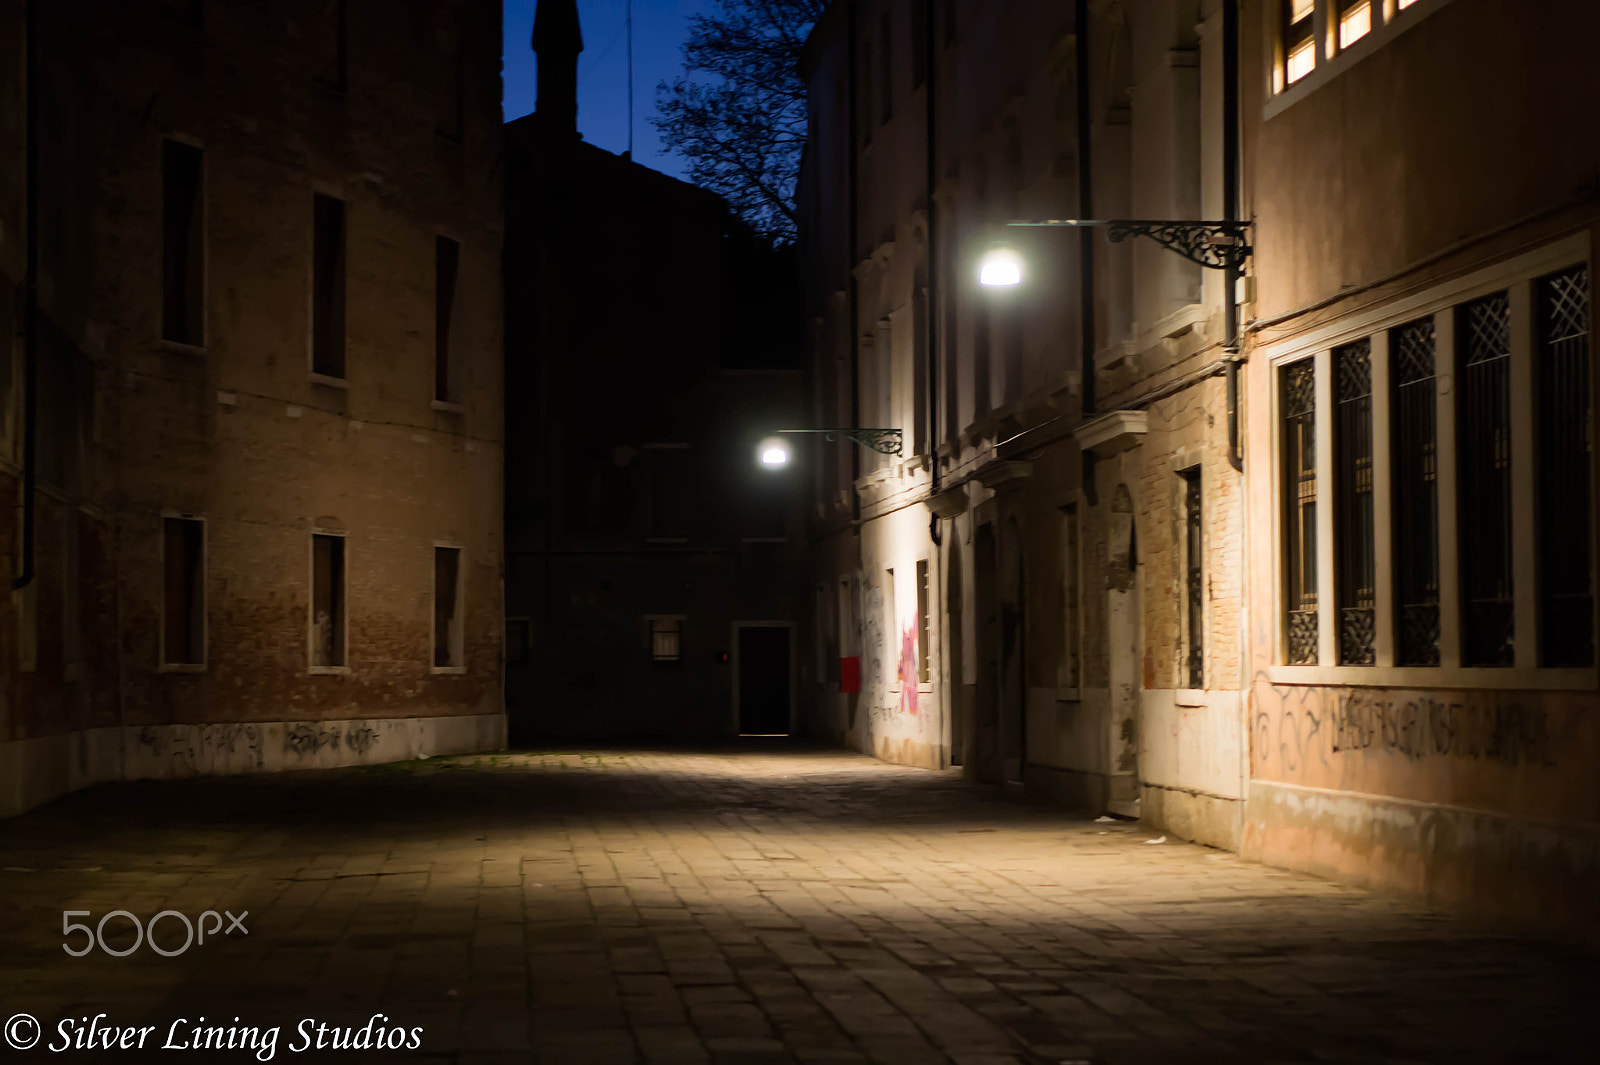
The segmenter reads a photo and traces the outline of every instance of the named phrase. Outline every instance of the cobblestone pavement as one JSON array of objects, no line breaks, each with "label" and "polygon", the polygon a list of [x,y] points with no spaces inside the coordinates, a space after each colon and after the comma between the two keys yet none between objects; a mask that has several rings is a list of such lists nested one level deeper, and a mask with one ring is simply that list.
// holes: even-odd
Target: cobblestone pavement
[{"label": "cobblestone pavement", "polygon": [[[702,753],[634,751],[515,754],[316,773],[99,786],[0,825],[0,1016],[26,1012],[42,1021],[43,1039],[29,1054],[0,1048],[0,1060],[303,1061],[352,1028],[418,1029],[419,1049],[329,1053],[339,1061],[524,1062],[1019,1062],[1596,1060],[1596,958],[1434,913],[1411,902],[1256,865],[1205,847],[1153,840],[1148,829],[1025,806],[946,774],[903,769],[849,753],[789,748]],[[117,908],[146,919],[158,912],[249,911],[238,930],[165,958],[144,943],[124,957],[63,952],[62,910],[89,910],[89,923]],[[95,1027],[149,1025],[145,1050],[64,1050],[60,1022],[103,1013]],[[161,1045],[192,1046],[196,1028],[237,1048],[176,1057]],[[116,916],[103,927],[112,951],[134,945],[132,923]],[[165,917],[155,939],[171,952],[185,940],[182,922]]]}]

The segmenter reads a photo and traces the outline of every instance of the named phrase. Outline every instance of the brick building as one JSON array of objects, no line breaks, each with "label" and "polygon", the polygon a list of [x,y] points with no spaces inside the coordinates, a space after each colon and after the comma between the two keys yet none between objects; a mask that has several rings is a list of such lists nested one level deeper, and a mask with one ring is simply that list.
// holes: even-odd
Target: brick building
[{"label": "brick building", "polygon": [[[0,530],[0,545],[19,584],[0,631],[0,812],[13,812],[94,780],[338,764],[492,747],[501,743],[501,446],[499,5],[485,0],[297,0],[263,5],[177,0],[0,3],[0,49],[35,60],[0,72],[0,312],[2,316],[0,486],[20,516]],[[29,281],[36,279],[37,316],[30,314]]]}]

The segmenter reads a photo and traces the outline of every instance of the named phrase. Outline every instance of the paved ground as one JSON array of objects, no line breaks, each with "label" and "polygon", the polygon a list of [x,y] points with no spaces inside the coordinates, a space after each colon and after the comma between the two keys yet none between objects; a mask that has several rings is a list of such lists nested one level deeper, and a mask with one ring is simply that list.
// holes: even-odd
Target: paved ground
[{"label": "paved ground", "polygon": [[[393,1061],[1048,1063],[1075,1062],[1596,1060],[1596,958],[1468,925],[1399,900],[1250,864],[1210,848],[1151,840],[1150,831],[1023,806],[945,774],[902,769],[843,752],[627,752],[527,754],[309,774],[96,787],[0,827],[0,1016],[26,1012],[43,1022],[41,1042],[28,1054],[0,1048],[0,1060]],[[247,911],[246,928],[165,958],[143,944],[125,957],[63,952],[62,910],[90,910],[90,923],[116,908],[146,919],[158,912]],[[144,1052],[65,1049],[60,1024],[102,1013],[94,1028],[150,1026]],[[316,1052],[318,1024],[326,1047],[378,1013],[381,1038],[420,1042],[420,1049]],[[197,1028],[236,1048],[174,1058],[162,1043],[191,1048]],[[103,930],[112,951],[133,946],[132,923],[117,916]],[[184,942],[182,923],[165,917],[155,938],[169,952]]]}]

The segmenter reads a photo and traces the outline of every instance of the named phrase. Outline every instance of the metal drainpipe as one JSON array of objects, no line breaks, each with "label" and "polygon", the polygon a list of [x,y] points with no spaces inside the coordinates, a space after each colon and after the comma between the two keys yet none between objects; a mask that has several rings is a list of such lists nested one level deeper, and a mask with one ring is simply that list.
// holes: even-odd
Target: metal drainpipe
[{"label": "metal drainpipe", "polygon": [[[1223,22],[1223,197],[1223,219],[1229,221],[1238,220],[1239,123],[1238,80],[1239,73],[1237,0],[1224,0],[1222,12]],[[1240,272],[1238,263],[1230,258],[1224,270],[1224,297],[1225,319],[1224,351],[1226,359],[1226,411],[1230,465],[1240,472],[1243,466],[1239,435],[1239,331],[1237,289]]]},{"label": "metal drainpipe", "polygon": [[[850,426],[860,426],[859,365],[859,283],[856,276],[855,262],[858,233],[858,109],[857,5],[853,3],[849,7],[847,51],[848,120],[847,225],[847,271],[849,279],[850,377]],[[860,477],[860,447],[851,447],[851,471],[852,525],[858,536],[861,517],[860,498],[856,483]]]},{"label": "metal drainpipe", "polygon": [[23,499],[21,558],[21,572],[13,581],[14,590],[25,589],[35,577],[36,474],[38,327],[39,196],[38,85],[39,80],[38,11],[40,0],[28,0],[26,7],[26,78],[25,117],[27,153],[25,164],[25,217],[26,240],[23,312],[24,356]]},{"label": "metal drainpipe", "polygon": [[[1076,0],[1074,22],[1077,110],[1078,190],[1078,218],[1093,219],[1091,126],[1089,97],[1090,89],[1089,69],[1090,63],[1088,0]],[[1090,229],[1079,229],[1080,277],[1079,315],[1080,319],[1080,385],[1082,420],[1086,422],[1096,413],[1095,347],[1096,339],[1094,249]],[[1081,487],[1090,506],[1097,503],[1094,481],[1095,457],[1092,450],[1082,450]]]},{"label": "metal drainpipe", "polygon": [[[927,297],[925,301],[926,328],[927,424],[926,441],[930,478],[929,499],[939,492],[939,462],[936,447],[939,404],[938,345],[939,271],[937,213],[935,194],[937,171],[936,144],[936,97],[937,85],[935,40],[937,35],[936,6],[934,0],[925,0],[925,87],[927,223]],[[938,515],[930,515],[930,536],[936,548],[941,542],[941,528]]]}]

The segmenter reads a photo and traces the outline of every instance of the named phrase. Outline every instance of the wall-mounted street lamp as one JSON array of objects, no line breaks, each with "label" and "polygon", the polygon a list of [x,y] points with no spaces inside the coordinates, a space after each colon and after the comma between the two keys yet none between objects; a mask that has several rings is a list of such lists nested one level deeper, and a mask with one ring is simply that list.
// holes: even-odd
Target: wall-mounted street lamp
[{"label": "wall-mounted street lamp", "polygon": [[[1239,343],[1237,282],[1253,250],[1248,239],[1249,223],[1243,220],[1047,219],[1034,221],[1012,221],[1005,224],[1014,227],[1105,227],[1109,242],[1116,243],[1133,236],[1146,236],[1201,267],[1224,270],[1224,368],[1227,384],[1227,417],[1230,463],[1237,469],[1243,469],[1238,434],[1238,360]],[[980,261],[979,284],[992,287],[1020,284],[1022,273],[1021,263],[1014,252],[998,243]]]},{"label": "wall-mounted street lamp", "polygon": [[826,441],[832,442],[842,437],[849,439],[863,447],[887,455],[901,455],[903,447],[903,430],[896,428],[828,428],[824,429],[779,429],[777,434],[763,439],[757,447],[757,458],[760,465],[771,470],[788,466],[791,455],[789,444],[782,436],[802,434],[822,435]]}]

